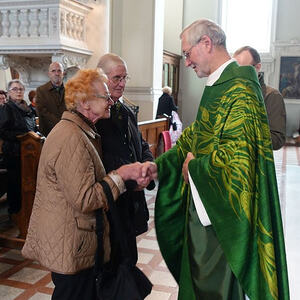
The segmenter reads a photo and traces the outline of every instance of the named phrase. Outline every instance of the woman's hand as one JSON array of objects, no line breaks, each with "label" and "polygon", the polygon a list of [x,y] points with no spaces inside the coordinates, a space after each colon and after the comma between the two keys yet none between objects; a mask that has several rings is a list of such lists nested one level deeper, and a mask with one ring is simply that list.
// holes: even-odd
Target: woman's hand
[{"label": "woman's hand", "polygon": [[124,181],[130,180],[134,180],[137,182],[138,186],[136,190],[141,190],[147,186],[150,182],[152,180],[157,178],[157,167],[155,163],[147,161],[143,163],[137,162],[130,164],[124,165],[115,171],[121,176]]}]

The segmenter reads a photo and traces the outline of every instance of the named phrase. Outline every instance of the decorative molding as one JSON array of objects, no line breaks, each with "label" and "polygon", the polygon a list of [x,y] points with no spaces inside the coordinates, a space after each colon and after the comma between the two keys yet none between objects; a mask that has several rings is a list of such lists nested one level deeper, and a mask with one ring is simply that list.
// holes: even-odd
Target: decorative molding
[{"label": "decorative molding", "polygon": [[73,53],[61,52],[55,52],[52,56],[51,58],[52,62],[56,61],[61,63],[63,66],[65,70],[75,67],[80,69],[85,67],[85,66],[87,62],[87,56]]},{"label": "decorative molding", "polygon": [[293,104],[300,105],[300,99],[284,99],[285,104]]},{"label": "decorative molding", "polygon": [[9,68],[9,59],[7,55],[0,55],[0,70],[5,70]]},{"label": "decorative molding", "polygon": [[148,95],[154,95],[161,94],[161,88],[157,88],[147,87],[126,87],[125,89],[125,93],[128,94]]}]

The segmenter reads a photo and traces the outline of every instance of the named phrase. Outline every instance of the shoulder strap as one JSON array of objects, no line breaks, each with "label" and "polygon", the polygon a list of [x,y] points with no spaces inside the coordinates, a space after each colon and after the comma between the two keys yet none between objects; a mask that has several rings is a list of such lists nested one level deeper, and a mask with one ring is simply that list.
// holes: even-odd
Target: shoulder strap
[{"label": "shoulder strap", "polygon": [[120,250],[123,257],[130,257],[130,253],[128,247],[127,241],[126,241],[119,215],[116,206],[110,187],[106,181],[102,180],[100,183],[102,186],[105,193],[106,194],[108,203],[109,211],[111,218],[111,226],[112,226],[117,238],[120,245]]}]

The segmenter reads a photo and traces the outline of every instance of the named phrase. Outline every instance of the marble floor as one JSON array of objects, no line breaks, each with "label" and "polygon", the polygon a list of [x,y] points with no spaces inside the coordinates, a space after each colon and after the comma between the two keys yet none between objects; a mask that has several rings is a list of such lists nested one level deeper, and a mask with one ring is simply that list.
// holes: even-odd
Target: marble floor
[{"label": "marble floor", "polygon": [[[277,178],[281,202],[281,206],[284,225],[289,276],[291,300],[296,300],[300,299],[300,276],[296,273],[300,267],[300,201],[300,147],[288,146],[274,153]],[[0,248],[0,300],[23,300],[27,299],[34,300],[47,300],[51,299],[51,294],[53,290],[53,286],[49,272],[38,264],[22,257],[19,250],[4,248]],[[137,243],[139,251],[139,256],[138,265],[150,279],[154,285],[152,292],[145,300],[173,300],[177,299],[177,287],[176,283],[170,274],[160,254],[155,233],[153,215],[154,217],[154,209],[155,193],[151,192],[147,192],[147,199],[150,215],[149,231],[137,238]]]}]

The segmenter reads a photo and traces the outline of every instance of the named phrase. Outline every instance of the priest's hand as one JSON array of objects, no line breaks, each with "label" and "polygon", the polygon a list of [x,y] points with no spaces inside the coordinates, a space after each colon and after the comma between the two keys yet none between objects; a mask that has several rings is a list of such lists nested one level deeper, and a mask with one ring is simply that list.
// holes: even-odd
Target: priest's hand
[{"label": "priest's hand", "polygon": [[193,154],[190,152],[188,152],[187,156],[182,168],[182,172],[184,179],[185,182],[188,183],[189,183],[188,176],[188,165],[190,161],[191,160],[195,158]]},{"label": "priest's hand", "polygon": [[157,165],[153,162],[147,161],[142,164],[142,173],[140,178],[136,180],[138,185],[136,189],[137,191],[142,190],[148,186],[150,182],[151,181],[157,178]]}]

